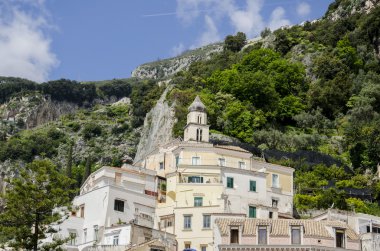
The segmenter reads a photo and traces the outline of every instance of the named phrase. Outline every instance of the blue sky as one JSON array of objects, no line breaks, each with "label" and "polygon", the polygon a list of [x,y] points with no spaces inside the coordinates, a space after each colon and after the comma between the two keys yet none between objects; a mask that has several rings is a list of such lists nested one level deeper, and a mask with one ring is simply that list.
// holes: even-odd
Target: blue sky
[{"label": "blue sky", "polygon": [[223,40],[226,35],[242,31],[252,38],[256,36],[266,27],[273,29],[286,25],[296,24],[306,20],[312,20],[322,17],[332,0],[180,0],[0,0],[0,75],[24,77],[40,82],[62,78],[74,79],[79,81],[112,79],[129,77],[132,70],[140,64],[177,55],[183,51],[217,41]]}]

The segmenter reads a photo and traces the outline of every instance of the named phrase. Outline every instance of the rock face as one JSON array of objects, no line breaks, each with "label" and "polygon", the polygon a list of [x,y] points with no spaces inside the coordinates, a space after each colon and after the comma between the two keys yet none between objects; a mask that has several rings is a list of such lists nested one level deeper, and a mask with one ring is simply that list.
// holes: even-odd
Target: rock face
[{"label": "rock face", "polygon": [[216,43],[183,53],[183,54],[177,57],[157,61],[150,63],[144,64],[137,67],[132,73],[132,77],[143,79],[147,78],[152,79],[160,79],[169,77],[173,75],[182,70],[187,70],[188,68],[193,62],[208,59],[212,53],[216,53],[222,50],[222,43]]},{"label": "rock face", "polygon": [[327,14],[327,17],[334,21],[346,16],[352,15],[356,13],[363,13],[367,14],[368,13],[374,8],[380,4],[380,0],[353,0],[349,1],[340,1],[339,6],[338,6]]},{"label": "rock face", "polygon": [[64,102],[55,102],[51,100],[49,96],[46,96],[39,93],[34,93],[30,94],[27,94],[20,97],[14,97],[8,102],[0,106],[0,120],[9,122],[13,122],[21,124],[27,129],[35,127],[57,119],[62,115],[75,112],[78,108],[78,106],[72,103]]},{"label": "rock face", "polygon": [[177,120],[175,117],[174,102],[170,107],[166,99],[167,93],[171,90],[172,86],[168,84],[168,86],[157,102],[154,108],[147,114],[145,118],[140,140],[138,145],[137,150],[134,161],[135,162],[143,158],[147,154],[152,151],[160,145],[168,142],[173,139],[172,131],[173,127]]}]

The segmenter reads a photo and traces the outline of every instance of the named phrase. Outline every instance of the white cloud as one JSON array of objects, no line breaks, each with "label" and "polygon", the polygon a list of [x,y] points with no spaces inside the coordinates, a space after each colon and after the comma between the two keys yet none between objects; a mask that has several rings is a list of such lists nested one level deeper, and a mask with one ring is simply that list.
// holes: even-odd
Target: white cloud
[{"label": "white cloud", "polygon": [[185,51],[185,47],[183,43],[181,43],[175,46],[171,49],[171,56],[174,56],[172,57],[180,55],[181,53]]},{"label": "white cloud", "polygon": [[47,81],[51,69],[59,63],[54,53],[51,52],[51,41],[43,31],[48,26],[47,22],[42,13],[36,13],[36,9],[32,12],[24,12],[17,3],[30,4],[35,8],[42,6],[44,2],[43,0],[33,1],[28,0],[24,1],[15,0],[13,6],[0,4],[0,14],[6,13],[6,15],[0,15],[0,76],[12,76],[26,78],[39,82]]},{"label": "white cloud", "polygon": [[248,38],[258,34],[262,30],[265,28],[265,23],[260,13],[263,5],[263,0],[247,0],[247,6],[245,10],[238,10],[236,7],[235,10],[229,12],[229,16],[230,20],[236,31],[241,31],[247,34]]},{"label": "white cloud", "polygon": [[[286,17],[284,8],[278,7],[273,10],[269,19],[265,20],[262,14],[262,11],[264,4],[270,5],[264,1],[266,0],[245,0],[245,6],[238,5],[238,0],[177,0],[177,9],[176,13],[178,18],[186,24],[189,25],[196,19],[203,15],[204,17],[206,29],[197,40],[196,46],[200,46],[210,42],[214,42],[220,40],[220,35],[218,31],[217,23],[224,18],[227,18],[231,25],[235,30],[235,32],[241,31],[245,33],[248,38],[256,36],[266,27],[269,27],[273,30],[283,26],[290,25],[291,23]],[[305,6],[303,4],[304,9],[302,13],[306,13]]]},{"label": "white cloud", "polygon": [[205,18],[205,24],[206,28],[204,32],[202,33],[200,37],[197,41],[191,48],[196,48],[202,46],[219,41],[221,40],[218,30],[213,20],[210,16],[206,15]]},{"label": "white cloud", "polygon": [[305,2],[300,2],[302,3],[298,4],[297,9],[297,14],[302,17],[304,17],[310,14],[311,10],[311,8],[309,4]]},{"label": "white cloud", "polygon": [[289,20],[285,18],[285,10],[281,7],[276,7],[271,14],[270,21],[268,25],[268,26],[272,31],[281,27],[290,25],[291,24]]}]

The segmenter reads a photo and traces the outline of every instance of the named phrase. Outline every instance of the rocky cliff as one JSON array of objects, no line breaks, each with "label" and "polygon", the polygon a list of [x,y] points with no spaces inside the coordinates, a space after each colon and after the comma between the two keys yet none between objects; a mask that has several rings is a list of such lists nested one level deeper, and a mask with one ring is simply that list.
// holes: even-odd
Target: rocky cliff
[{"label": "rocky cliff", "polygon": [[51,100],[50,96],[36,92],[34,93],[30,93],[19,96],[14,97],[9,101],[0,106],[0,119],[3,123],[14,124],[22,128],[29,129],[33,128],[40,125],[56,120],[62,115],[75,112],[78,108],[78,105],[72,103],[66,102],[57,102]]},{"label": "rocky cliff", "polygon": [[182,70],[187,70],[191,63],[209,58],[212,53],[216,53],[222,51],[222,43],[216,43],[202,47],[192,50],[185,52],[179,56],[172,58],[157,61],[141,65],[136,68],[132,73],[132,77],[134,77],[142,79],[146,78],[153,79],[160,79],[167,78]]},{"label": "rocky cliff", "polygon": [[373,9],[380,4],[380,0],[339,0],[341,1],[336,1],[330,5],[328,12],[327,11],[326,17],[327,17],[334,21],[346,16],[352,15],[356,13],[360,13],[367,14]]},{"label": "rocky cliff", "polygon": [[171,90],[172,86],[168,84],[168,86],[157,102],[155,106],[146,116],[140,139],[134,161],[136,162],[144,157],[148,153],[156,149],[159,145],[167,142],[173,139],[172,130],[173,132],[173,127],[176,122],[175,111],[174,112],[175,103],[169,104],[166,98],[167,93]]}]

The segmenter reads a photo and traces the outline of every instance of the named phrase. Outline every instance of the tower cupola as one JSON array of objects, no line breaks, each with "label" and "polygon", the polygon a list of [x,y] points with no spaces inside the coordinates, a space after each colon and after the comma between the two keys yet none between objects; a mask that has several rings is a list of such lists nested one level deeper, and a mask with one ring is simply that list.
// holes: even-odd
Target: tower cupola
[{"label": "tower cupola", "polygon": [[209,142],[209,125],[207,125],[207,118],[206,107],[197,95],[192,104],[188,107],[187,124],[184,129],[184,140],[186,141]]}]

